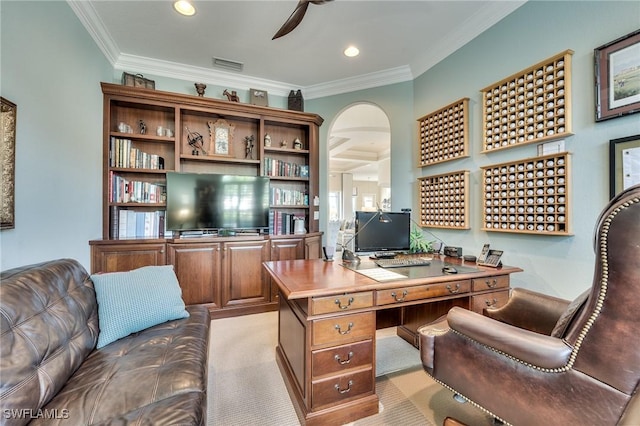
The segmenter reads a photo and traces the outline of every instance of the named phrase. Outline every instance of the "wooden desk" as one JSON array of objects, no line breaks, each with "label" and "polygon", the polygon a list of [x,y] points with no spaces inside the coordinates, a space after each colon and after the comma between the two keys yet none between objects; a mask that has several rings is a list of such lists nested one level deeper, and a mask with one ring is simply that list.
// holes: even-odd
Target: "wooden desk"
[{"label": "wooden desk", "polygon": [[[522,271],[516,267],[505,266],[495,269],[462,262],[462,260],[442,257],[434,259],[429,267],[394,268],[389,271],[405,274],[407,278],[377,281],[342,265],[340,261],[326,262],[318,259],[265,262],[264,266],[279,288],[279,333],[276,359],[301,423],[307,425],[339,425],[378,413],[378,398],[375,392],[375,334],[379,318],[383,318],[384,326],[397,325],[399,335],[417,347],[417,327],[444,315],[453,305],[480,312],[487,306],[500,306],[509,298],[509,274]],[[453,265],[459,270],[457,274],[446,275],[441,272],[444,263]],[[363,260],[362,268],[375,266]]]}]

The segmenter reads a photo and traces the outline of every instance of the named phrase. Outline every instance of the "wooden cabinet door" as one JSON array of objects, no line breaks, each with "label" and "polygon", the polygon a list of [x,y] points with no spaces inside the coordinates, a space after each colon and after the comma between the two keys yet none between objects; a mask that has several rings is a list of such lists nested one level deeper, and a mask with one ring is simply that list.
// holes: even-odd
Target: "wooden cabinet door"
[{"label": "wooden cabinet door", "polygon": [[168,244],[168,262],[173,265],[182,290],[182,294],[185,304],[207,304],[210,309],[221,308],[221,251],[222,243],[197,243],[195,244]]},{"label": "wooden cabinet door", "polygon": [[270,301],[269,275],[261,264],[269,259],[270,249],[268,240],[232,242],[224,243],[223,252],[222,307],[229,307],[265,303]]},{"label": "wooden cabinet door", "polygon": [[290,238],[286,239],[271,239],[271,260],[276,261],[283,260],[304,259],[305,251],[304,239],[300,238]]},{"label": "wooden cabinet door", "polygon": [[305,259],[318,259],[322,257],[321,248],[321,240],[320,236],[315,236],[311,237],[307,237],[305,240]]},{"label": "wooden cabinet door", "polygon": [[92,273],[124,272],[146,266],[150,266],[165,265],[165,243],[109,244],[95,244],[91,245],[91,265]]}]

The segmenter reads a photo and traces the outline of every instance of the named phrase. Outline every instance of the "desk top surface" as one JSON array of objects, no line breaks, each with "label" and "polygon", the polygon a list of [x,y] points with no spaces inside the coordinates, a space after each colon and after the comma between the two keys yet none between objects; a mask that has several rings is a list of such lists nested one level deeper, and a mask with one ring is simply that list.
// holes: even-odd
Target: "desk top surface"
[{"label": "desk top surface", "polygon": [[[392,268],[381,271],[383,278],[379,281],[364,274],[369,270],[374,268],[381,270],[372,261],[364,260],[356,268],[344,266],[340,260],[327,262],[320,259],[308,260],[289,260],[264,262],[265,267],[279,287],[284,296],[290,299],[296,299],[361,291],[378,290],[416,285],[433,284],[521,272],[521,268],[509,266],[502,266],[498,268],[485,267],[457,259],[442,256],[434,258],[429,266],[416,266],[397,268]],[[454,266],[458,270],[458,274],[446,274],[442,272],[442,266]],[[393,272],[397,278],[385,277],[384,271]],[[365,273],[357,273],[358,269]]]}]

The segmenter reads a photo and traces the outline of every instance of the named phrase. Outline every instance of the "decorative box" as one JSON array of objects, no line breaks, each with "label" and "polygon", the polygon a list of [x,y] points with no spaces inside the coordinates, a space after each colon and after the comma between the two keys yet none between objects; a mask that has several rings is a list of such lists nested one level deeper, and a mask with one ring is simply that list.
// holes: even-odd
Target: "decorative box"
[{"label": "decorative box", "polygon": [[155,89],[155,81],[145,78],[144,78],[142,74],[131,74],[123,71],[122,80],[122,84],[128,86],[138,87],[142,88]]}]

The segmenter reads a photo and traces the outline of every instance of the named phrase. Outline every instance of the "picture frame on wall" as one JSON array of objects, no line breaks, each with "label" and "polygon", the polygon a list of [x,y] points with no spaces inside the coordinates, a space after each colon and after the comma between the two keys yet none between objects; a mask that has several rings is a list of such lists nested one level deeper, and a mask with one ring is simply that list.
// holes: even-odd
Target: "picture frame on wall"
[{"label": "picture frame on wall", "polygon": [[15,163],[16,141],[17,105],[7,99],[0,97],[1,104],[0,115],[0,132],[2,136],[0,142],[0,168],[2,171],[2,176],[0,202],[0,229],[15,229]]},{"label": "picture frame on wall", "polygon": [[594,49],[595,73],[596,121],[602,121],[640,112],[640,29],[618,39]]},{"label": "picture frame on wall", "polygon": [[609,164],[610,172],[610,199],[625,189],[640,183],[640,134],[633,136],[610,140]]}]

